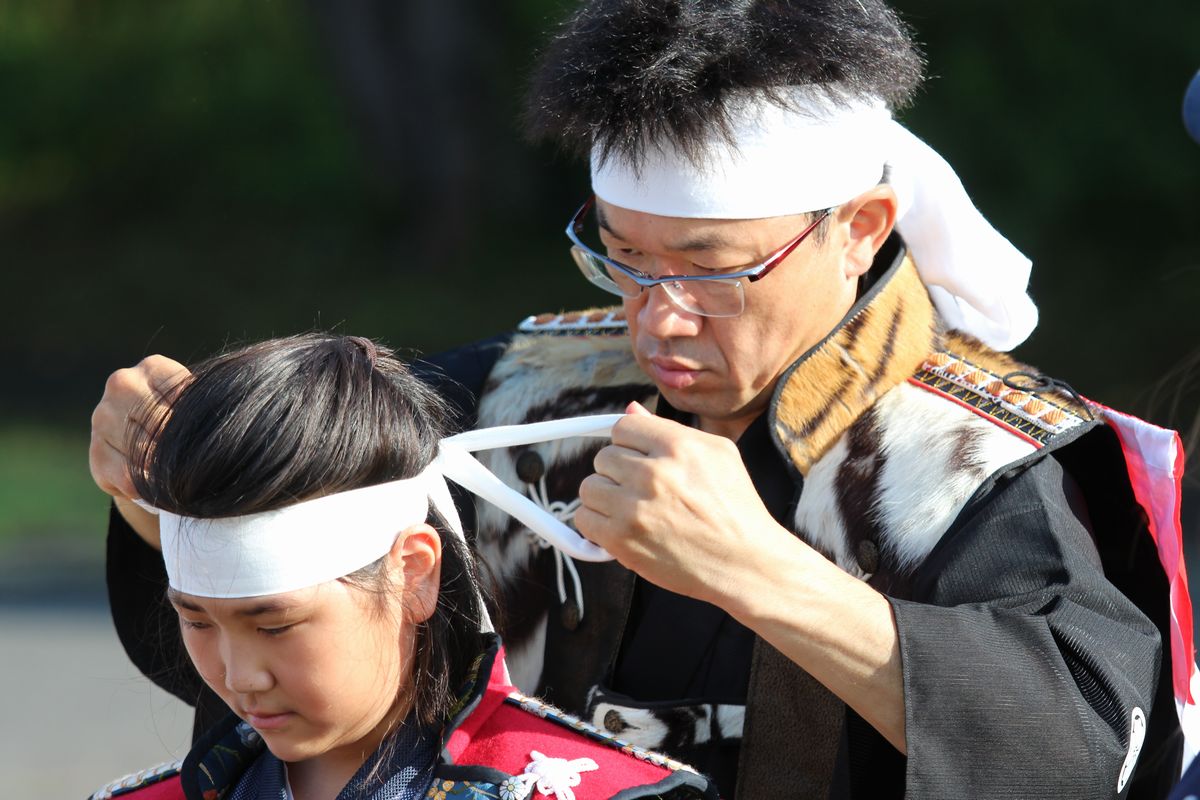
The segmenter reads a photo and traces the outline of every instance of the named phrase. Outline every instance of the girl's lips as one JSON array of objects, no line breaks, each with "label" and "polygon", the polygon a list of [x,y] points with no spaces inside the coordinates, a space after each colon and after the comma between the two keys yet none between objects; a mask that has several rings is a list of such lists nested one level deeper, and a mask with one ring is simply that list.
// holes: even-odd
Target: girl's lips
[{"label": "girl's lips", "polygon": [[279,729],[288,723],[295,714],[291,712],[285,712],[274,714],[261,714],[246,712],[246,721],[255,729],[259,731]]}]

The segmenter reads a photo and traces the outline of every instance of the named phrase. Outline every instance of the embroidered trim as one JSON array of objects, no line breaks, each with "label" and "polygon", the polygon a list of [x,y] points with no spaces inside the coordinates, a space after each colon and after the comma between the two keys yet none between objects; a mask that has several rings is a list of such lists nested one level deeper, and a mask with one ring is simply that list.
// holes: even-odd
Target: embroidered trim
[{"label": "embroidered trim", "polygon": [[1045,446],[1052,438],[1084,424],[1085,420],[1065,406],[1036,393],[1014,389],[1006,385],[1000,376],[950,352],[933,353],[909,380],[917,385],[942,393],[1001,424],[1039,447]]},{"label": "embroidered trim", "polygon": [[603,731],[575,716],[535,698],[527,696],[518,691],[512,691],[506,701],[540,717],[573,729],[587,736],[593,740],[615,748],[642,761],[673,771],[696,772],[692,767],[669,757],[630,743]]},{"label": "embroidered trim", "polygon": [[135,789],[154,784],[178,774],[182,766],[183,760],[177,760],[153,766],[128,775],[109,784],[98,790],[91,796],[90,800],[106,800],[126,794]]},{"label": "embroidered trim", "polygon": [[518,331],[525,333],[571,335],[604,334],[612,335],[624,334],[627,330],[624,312],[619,309],[601,309],[599,310],[537,315],[527,317],[518,324]]},{"label": "embroidered trim", "polygon": [[430,800],[450,800],[454,798],[462,798],[468,800],[526,800],[529,796],[521,782],[514,778],[508,778],[498,784],[485,781],[434,780],[424,796]]}]

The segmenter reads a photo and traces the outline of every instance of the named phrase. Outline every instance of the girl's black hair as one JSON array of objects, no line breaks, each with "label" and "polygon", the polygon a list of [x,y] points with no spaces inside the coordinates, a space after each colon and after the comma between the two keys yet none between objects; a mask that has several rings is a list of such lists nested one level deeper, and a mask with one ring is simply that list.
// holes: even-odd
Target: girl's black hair
[{"label": "girl's black hair", "polygon": [[[260,342],[201,362],[149,427],[130,431],[132,481],[141,497],[161,510],[198,518],[238,516],[276,509],[315,497],[415,476],[431,463],[448,422],[443,402],[384,347],[364,338],[314,333]],[[414,652],[413,707],[421,723],[434,724],[449,714],[458,691],[485,645],[480,628],[482,610],[474,561],[461,538],[453,534],[432,507],[427,521],[441,533],[443,551],[438,604],[431,618],[418,626]],[[378,593],[389,591],[382,559],[342,579],[356,586]]]}]

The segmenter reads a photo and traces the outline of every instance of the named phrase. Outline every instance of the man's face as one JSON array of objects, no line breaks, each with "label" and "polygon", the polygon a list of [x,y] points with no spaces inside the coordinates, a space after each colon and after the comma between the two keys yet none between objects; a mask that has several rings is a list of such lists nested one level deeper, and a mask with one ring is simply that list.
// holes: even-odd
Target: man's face
[{"label": "man's face", "polygon": [[[695,414],[702,430],[735,438],[766,408],[778,378],[793,361],[822,339],[836,326],[854,302],[861,266],[846,258],[844,225],[835,212],[826,237],[811,236],[762,280],[745,284],[745,308],[740,316],[728,318],[704,317],[684,311],[672,302],[660,285],[624,302],[636,359],[672,407]],[[667,217],[625,209],[597,200],[601,239],[610,257],[652,275],[720,273],[755,266],[805,229],[812,217],[801,215],[753,220],[713,220]]]}]

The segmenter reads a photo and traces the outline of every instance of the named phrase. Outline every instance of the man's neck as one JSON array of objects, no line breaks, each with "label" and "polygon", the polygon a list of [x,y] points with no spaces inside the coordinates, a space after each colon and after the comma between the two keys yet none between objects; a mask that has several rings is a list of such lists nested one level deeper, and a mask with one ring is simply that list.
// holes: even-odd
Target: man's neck
[{"label": "man's neck", "polygon": [[713,419],[695,416],[696,428],[704,432],[725,437],[735,442],[739,440],[746,430],[761,413],[730,419]]}]

